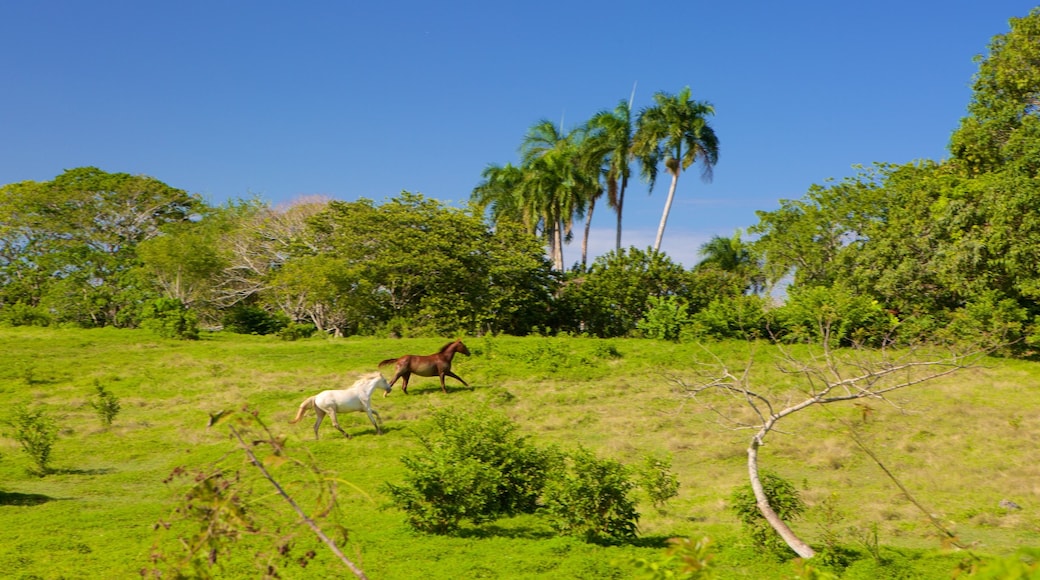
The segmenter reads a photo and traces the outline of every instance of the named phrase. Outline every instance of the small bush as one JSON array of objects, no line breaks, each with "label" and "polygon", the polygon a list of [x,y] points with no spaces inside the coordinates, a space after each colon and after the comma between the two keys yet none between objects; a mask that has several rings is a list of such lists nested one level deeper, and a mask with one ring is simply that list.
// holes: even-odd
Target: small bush
[{"label": "small bush", "polygon": [[103,426],[109,427],[120,410],[121,406],[118,398],[104,387],[99,381],[95,380],[95,395],[90,401],[91,407],[95,409]]},{"label": "small bush", "polygon": [[13,304],[10,304],[0,309],[0,324],[14,326],[39,326],[44,327],[50,325],[52,318],[45,308],[39,307],[34,307],[19,301]]},{"label": "small bush", "polygon": [[591,451],[580,447],[576,452],[568,454],[563,468],[555,470],[546,485],[543,501],[552,527],[561,533],[581,537],[587,542],[604,543],[615,543],[635,539],[639,516],[630,493],[634,485],[625,466],[614,460],[597,458]]},{"label": "small bush", "polygon": [[291,323],[288,317],[280,313],[273,314],[256,305],[240,304],[231,308],[225,312],[222,321],[223,327],[226,331],[239,334],[248,334],[265,335],[277,333]]},{"label": "small bush", "polygon": [[195,340],[199,338],[199,332],[197,315],[192,311],[188,310],[181,301],[175,299],[161,298],[148,303],[143,307],[141,315],[141,326],[164,338]]},{"label": "small bush", "polygon": [[643,580],[704,580],[715,577],[710,563],[713,558],[710,548],[711,540],[706,537],[695,542],[687,538],[672,538],[668,540],[669,546],[664,552],[662,556],[656,559],[647,559],[643,558],[633,560],[636,570],[635,578]]},{"label": "small bush", "polygon": [[293,341],[311,337],[316,331],[316,327],[312,324],[290,323],[277,332],[278,337],[286,341]]},{"label": "small bush", "polygon": [[[731,508],[742,522],[745,530],[757,546],[765,549],[782,558],[793,557],[794,553],[786,543],[776,532],[759,511],[752,487],[750,483],[734,489]],[[780,518],[786,522],[796,519],[802,515],[806,507],[794,485],[776,474],[762,473],[760,478],[767,499],[770,505]]]},{"label": "small bush", "polygon": [[678,340],[683,327],[691,321],[687,302],[675,295],[668,296],[651,296],[648,300],[644,317],[638,321],[637,328],[643,332],[645,337],[666,340]]},{"label": "small bush", "polygon": [[639,474],[639,483],[655,507],[660,509],[668,500],[678,496],[679,481],[671,469],[671,458],[659,458],[647,455],[644,459],[643,469]]},{"label": "small bush", "polygon": [[13,438],[19,442],[23,451],[28,455],[35,465],[35,469],[30,469],[29,472],[40,477],[47,475],[50,471],[49,463],[53,445],[57,437],[57,429],[55,424],[42,408],[32,409],[24,406],[20,406],[15,409],[15,413],[11,424],[14,429]]}]

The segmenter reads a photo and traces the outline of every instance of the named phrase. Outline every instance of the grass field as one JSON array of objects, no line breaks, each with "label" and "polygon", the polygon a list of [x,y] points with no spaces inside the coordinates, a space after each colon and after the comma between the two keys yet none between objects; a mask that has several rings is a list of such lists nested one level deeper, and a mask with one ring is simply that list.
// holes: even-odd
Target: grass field
[{"label": "grass field", "polygon": [[[344,550],[372,579],[425,578],[627,578],[633,575],[632,558],[657,558],[669,536],[712,537],[715,568],[721,578],[792,578],[794,566],[762,554],[745,539],[728,503],[733,488],[746,483],[746,449],[751,432],[726,428],[701,400],[682,396],[673,378],[691,379],[700,347],[646,340],[527,337],[466,337],[472,356],[457,356],[453,368],[471,387],[448,380],[448,394],[442,393],[436,379],[413,378],[407,396],[396,387],[390,397],[375,400],[387,433],[378,437],[363,414],[342,415],[341,424],[353,437],[347,441],[326,424],[318,441],[312,437],[312,419],[288,425],[302,399],[323,389],[344,387],[386,357],[434,352],[448,339],[312,339],[287,343],[276,338],[215,334],[194,342],[160,340],[143,331],[0,328],[0,491],[0,572],[10,578],[132,578],[149,566],[153,545],[171,541],[171,534],[153,528],[179,505],[186,482],[163,483],[175,468],[200,469],[222,457],[237,461],[241,453],[222,427],[206,428],[210,413],[252,407],[276,434],[286,436],[289,454],[308,454],[343,481],[340,501],[349,538]],[[792,528],[816,546],[829,533],[865,558],[846,570],[844,578],[874,577],[945,578],[970,554],[1002,557],[1023,546],[1040,546],[1040,364],[988,358],[984,365],[898,393],[893,404],[871,400],[867,409],[849,404],[805,411],[786,422],[761,451],[761,465],[796,484],[811,509]],[[541,518],[526,516],[500,521],[446,537],[414,534],[378,488],[385,481],[400,481],[405,471],[399,456],[415,451],[433,409],[450,406],[476,412],[492,409],[506,414],[535,442],[571,449],[579,445],[636,467],[646,455],[669,456],[681,484],[678,496],[658,511],[640,494],[640,540],[628,546],[599,546],[556,535]],[[30,475],[31,462],[11,434],[10,415],[20,403],[43,409],[61,424],[48,476]],[[972,549],[945,548],[933,526],[851,439],[845,426],[850,423],[916,499]],[[299,542],[318,551],[307,568],[281,567],[284,578],[347,577],[347,572],[301,529]],[[757,350],[754,379],[777,395],[800,388],[797,379],[774,371],[771,347]],[[261,538],[247,539],[217,576],[249,578],[261,576],[252,563]],[[122,406],[111,428],[103,426],[89,401],[98,383],[117,396]],[[705,345],[723,359],[737,361],[747,356],[747,344],[724,343]],[[283,513],[269,516],[291,522],[294,515],[258,483],[254,489]],[[881,564],[869,560],[875,530]],[[999,508],[1002,498],[1016,502],[1022,510]]]}]

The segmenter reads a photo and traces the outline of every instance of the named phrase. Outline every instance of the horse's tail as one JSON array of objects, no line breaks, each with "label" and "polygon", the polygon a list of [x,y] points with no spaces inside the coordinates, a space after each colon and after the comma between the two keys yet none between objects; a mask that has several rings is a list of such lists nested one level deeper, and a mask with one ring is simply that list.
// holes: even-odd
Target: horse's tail
[{"label": "horse's tail", "polygon": [[391,358],[382,361],[378,363],[377,367],[382,367],[389,364],[394,363],[398,360],[400,359],[396,358]]},{"label": "horse's tail", "polygon": [[304,400],[299,407],[298,411],[294,419],[289,421],[290,424],[294,424],[301,420],[308,409],[313,408],[316,396],[311,396]]}]

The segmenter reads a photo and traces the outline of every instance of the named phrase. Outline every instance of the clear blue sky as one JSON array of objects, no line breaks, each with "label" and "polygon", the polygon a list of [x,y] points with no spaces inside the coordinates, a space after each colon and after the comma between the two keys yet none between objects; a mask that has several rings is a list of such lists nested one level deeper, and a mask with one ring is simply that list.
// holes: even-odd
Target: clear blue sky
[{"label": "clear blue sky", "polygon": [[[992,36],[1008,32],[1008,18],[1025,16],[1035,3],[1009,0],[669,2],[419,2],[127,1],[0,2],[0,183],[49,180],[68,168],[92,165],[107,171],[149,175],[217,203],[255,195],[275,205],[315,193],[349,201],[362,196],[381,202],[405,189],[457,205],[467,200],[486,164],[518,161],[517,148],[527,128],[544,117],[570,128],[635,93],[635,109],[650,105],[654,91],[676,92],[685,86],[717,108],[713,124],[722,145],[712,184],[702,183],[697,168],[682,176],[662,249],[687,266],[695,264],[700,243],[756,223],[755,210],[775,210],[778,198],[801,198],[811,184],[852,175],[852,165],[946,158],[948,137],[966,111],[976,54],[984,53]],[[668,189],[663,178],[650,196],[641,181],[630,188],[625,209],[623,245],[651,246]],[[593,217],[593,253],[612,250],[614,218],[604,204]],[[578,260],[580,236],[564,250],[568,265]]]}]

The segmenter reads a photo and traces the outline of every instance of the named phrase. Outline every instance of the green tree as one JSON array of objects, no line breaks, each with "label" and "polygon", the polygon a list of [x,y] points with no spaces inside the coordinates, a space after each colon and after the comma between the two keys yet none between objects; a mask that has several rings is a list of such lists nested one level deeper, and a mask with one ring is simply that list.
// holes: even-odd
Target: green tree
[{"label": "green tree", "polygon": [[633,247],[619,252],[611,252],[597,258],[588,271],[571,277],[562,290],[559,325],[561,329],[587,333],[601,337],[625,336],[637,328],[639,321],[644,318],[650,305],[650,299],[674,295],[681,299],[687,298],[689,277],[681,265],[674,263],[665,254],[648,249],[644,251]]},{"label": "green tree", "polygon": [[951,138],[950,149],[956,163],[970,174],[976,175],[1006,168],[1027,176],[1036,177],[1040,171],[1040,7],[1032,9],[1027,16],[1009,19],[1010,32],[992,38],[987,56],[978,56],[979,68],[974,78],[972,99],[968,108],[969,116],[962,119],[960,126]]},{"label": "green tree", "polygon": [[714,116],[714,108],[710,103],[692,100],[690,88],[686,87],[676,95],[660,92],[654,94],[655,105],[641,111],[637,120],[634,138],[634,152],[640,160],[644,175],[649,179],[651,191],[656,180],[658,162],[663,161],[666,170],[671,177],[671,183],[654,246],[655,251],[660,249],[666,224],[674,198],[679,175],[696,162],[701,162],[702,179],[710,182],[719,153],[719,141],[707,118]]},{"label": "green tree", "polygon": [[699,271],[714,267],[726,272],[734,273],[745,280],[745,289],[755,293],[762,291],[765,286],[765,278],[751,245],[743,242],[738,231],[734,236],[730,237],[715,236],[700,247],[701,261],[694,267],[694,271]]},{"label": "green tree", "polygon": [[570,236],[574,219],[584,217],[594,198],[601,193],[597,173],[589,168],[589,159],[582,148],[585,134],[581,128],[565,133],[551,122],[544,119],[532,126],[525,136],[521,147],[523,178],[519,191],[526,213],[540,216],[555,270],[564,270],[563,244]]},{"label": "green tree", "polygon": [[611,111],[602,111],[593,116],[587,124],[589,133],[588,146],[594,157],[598,159],[602,166],[603,178],[605,182],[608,206],[614,209],[617,217],[616,240],[616,250],[621,250],[622,224],[622,216],[625,193],[631,173],[631,165],[634,158],[632,151],[634,133],[630,101],[623,100]]},{"label": "green tree", "polygon": [[0,278],[4,283],[3,302],[45,306],[58,314],[58,320],[87,326],[134,325],[138,305],[148,294],[148,288],[132,273],[137,265],[137,248],[140,243],[156,236],[165,225],[188,220],[204,207],[200,199],[150,177],[105,172],[92,166],[65,171],[50,182],[22,182],[0,187],[0,215],[4,224],[0,229]]}]

